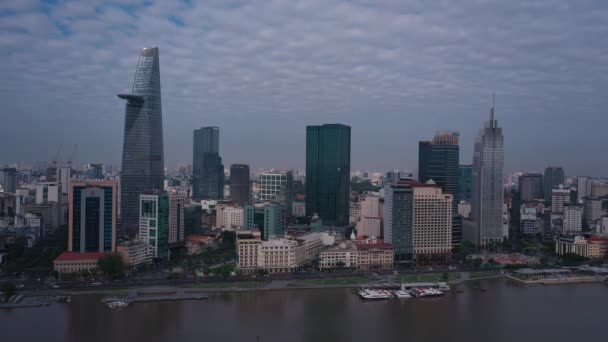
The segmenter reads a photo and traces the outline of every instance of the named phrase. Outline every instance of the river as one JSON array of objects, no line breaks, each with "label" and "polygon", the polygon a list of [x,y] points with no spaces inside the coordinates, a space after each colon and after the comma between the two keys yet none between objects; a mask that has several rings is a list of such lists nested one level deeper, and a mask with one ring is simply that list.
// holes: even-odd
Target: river
[{"label": "river", "polygon": [[494,279],[459,284],[460,292],[453,292],[439,298],[427,298],[364,302],[357,297],[352,289],[331,289],[254,291],[244,292],[213,292],[208,300],[176,302],[137,303],[124,310],[112,310],[99,303],[99,295],[78,295],[68,304],[56,304],[48,307],[0,310],[0,335],[3,341],[74,341],[100,342],[125,341],[339,341],[459,341],[473,342],[500,341],[608,341],[608,286],[600,284],[582,284],[547,286],[523,286],[504,279]]}]

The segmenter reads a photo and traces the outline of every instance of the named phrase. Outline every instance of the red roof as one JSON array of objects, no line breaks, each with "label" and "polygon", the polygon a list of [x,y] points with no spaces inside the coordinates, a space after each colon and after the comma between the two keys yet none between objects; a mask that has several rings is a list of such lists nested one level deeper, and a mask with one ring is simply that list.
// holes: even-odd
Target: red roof
[{"label": "red roof", "polygon": [[380,243],[376,244],[359,244],[357,245],[357,249],[363,250],[374,249],[388,249],[393,248],[392,244],[388,243]]},{"label": "red roof", "polygon": [[193,242],[206,242],[216,240],[216,238],[211,236],[197,235],[191,235],[187,237],[188,241]]},{"label": "red roof", "polygon": [[594,238],[588,238],[587,241],[590,242],[599,242],[608,243],[608,238],[596,237],[592,237]]},{"label": "red roof", "polygon": [[57,261],[70,261],[91,260],[98,260],[102,257],[108,254],[109,253],[79,253],[66,251],[60,255],[54,260]]}]

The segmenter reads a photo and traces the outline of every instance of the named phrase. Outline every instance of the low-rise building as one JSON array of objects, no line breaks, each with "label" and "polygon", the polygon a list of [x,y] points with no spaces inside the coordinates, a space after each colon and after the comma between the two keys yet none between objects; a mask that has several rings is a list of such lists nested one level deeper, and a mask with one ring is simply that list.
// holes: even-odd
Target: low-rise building
[{"label": "low-rise building", "polygon": [[152,263],[154,256],[154,252],[152,246],[142,242],[124,242],[117,245],[117,251],[121,256],[125,264],[129,266],[134,266],[148,264]]},{"label": "low-rise building", "polygon": [[60,273],[72,273],[79,272],[83,270],[95,270],[98,268],[97,263],[99,259],[108,253],[99,253],[95,252],[87,253],[79,253],[66,251],[57,257],[53,262],[54,270]]},{"label": "low-rise building", "polygon": [[217,238],[213,236],[193,235],[189,235],[186,240],[186,249],[188,255],[192,255],[201,253],[205,250],[215,245]]},{"label": "low-rise building", "polygon": [[265,271],[271,273],[287,273],[297,271],[317,257],[323,245],[323,233],[312,233],[297,237],[271,236],[268,241],[262,241],[260,232],[254,230],[237,232],[237,249],[238,257],[237,268],[245,273],[251,273],[257,271]]},{"label": "low-rise building", "polygon": [[563,235],[556,238],[555,245],[555,253],[559,255],[574,254],[587,258],[596,259],[600,259],[605,257],[608,250],[608,238],[590,238],[586,239],[583,235]]},{"label": "low-rise building", "polygon": [[356,268],[362,270],[369,270],[392,269],[394,261],[394,253],[393,246],[387,243],[365,244],[359,244],[348,241],[335,246],[321,252],[319,256],[319,268],[322,270],[326,269],[347,268]]}]

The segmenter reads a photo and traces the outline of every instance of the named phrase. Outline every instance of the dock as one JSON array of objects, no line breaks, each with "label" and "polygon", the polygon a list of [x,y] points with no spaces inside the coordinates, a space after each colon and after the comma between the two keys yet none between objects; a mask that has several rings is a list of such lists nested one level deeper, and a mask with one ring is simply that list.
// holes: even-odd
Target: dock
[{"label": "dock", "polygon": [[181,288],[173,288],[171,289],[143,290],[130,289],[126,297],[121,298],[117,297],[106,297],[101,300],[102,303],[105,303],[119,301],[123,301],[127,303],[148,302],[166,301],[197,300],[208,299],[208,295],[195,290],[189,290]]}]

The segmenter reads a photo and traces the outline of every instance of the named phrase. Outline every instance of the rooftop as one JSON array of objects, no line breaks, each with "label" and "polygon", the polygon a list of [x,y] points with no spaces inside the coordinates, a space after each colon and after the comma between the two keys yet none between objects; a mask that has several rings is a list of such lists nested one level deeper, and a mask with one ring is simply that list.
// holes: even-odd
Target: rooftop
[{"label": "rooftop", "polygon": [[361,250],[378,249],[392,249],[393,247],[393,245],[389,243],[379,243],[375,244],[359,244],[357,245],[357,249]]},{"label": "rooftop", "polygon": [[66,251],[60,255],[54,260],[57,261],[77,261],[84,260],[97,260],[104,256],[108,254],[109,253],[79,253]]}]

